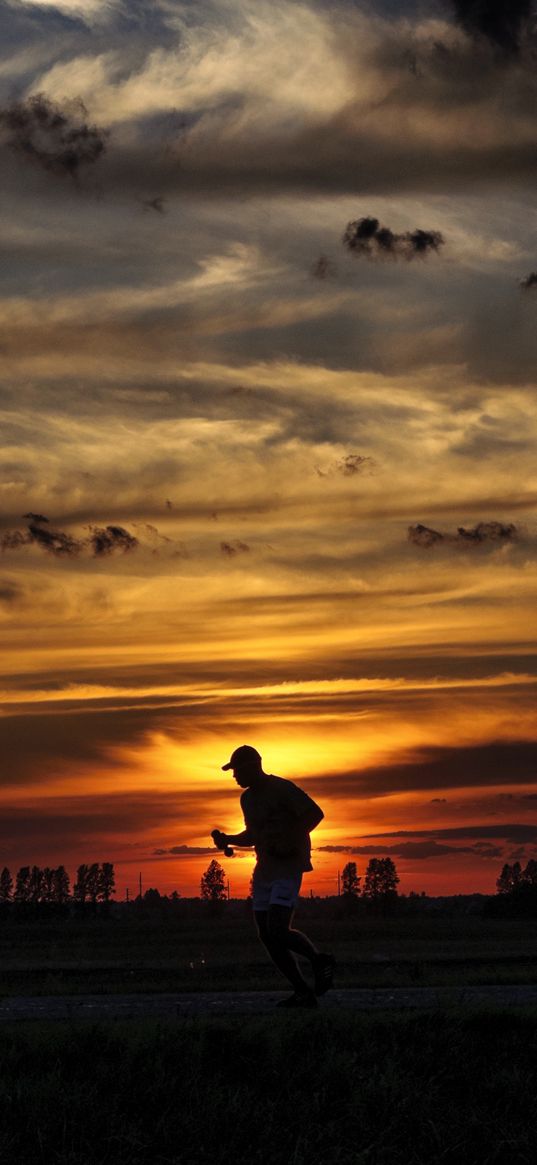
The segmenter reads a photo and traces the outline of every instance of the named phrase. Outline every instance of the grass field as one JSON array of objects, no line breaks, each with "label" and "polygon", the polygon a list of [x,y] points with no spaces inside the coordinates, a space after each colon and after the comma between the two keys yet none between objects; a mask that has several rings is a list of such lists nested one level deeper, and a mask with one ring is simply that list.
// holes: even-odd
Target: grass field
[{"label": "grass field", "polygon": [[[62,994],[96,992],[272,989],[283,985],[256,936],[249,910],[245,903],[226,903],[222,914],[213,917],[199,902],[172,916],[155,913],[101,919],[4,922],[0,927],[0,995]],[[322,949],[334,950],[338,963],[338,986],[348,987],[537,983],[537,928],[534,921],[462,917],[428,916],[394,918],[334,917],[307,901],[299,907],[295,924],[304,928]]]},{"label": "grass field", "polygon": [[180,1020],[166,1022],[22,1024],[3,1028],[0,1050],[0,1159],[3,1165],[218,1165],[235,1161],[265,1165],[534,1165],[537,1141],[537,1009],[507,1013],[489,1008],[474,1012],[445,1011],[414,1014],[307,1014],[234,1019]]}]

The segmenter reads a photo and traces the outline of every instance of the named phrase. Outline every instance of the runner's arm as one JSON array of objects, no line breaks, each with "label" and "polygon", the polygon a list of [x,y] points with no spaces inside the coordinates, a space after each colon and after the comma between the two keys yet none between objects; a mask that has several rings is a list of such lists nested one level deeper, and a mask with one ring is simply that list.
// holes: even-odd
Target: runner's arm
[{"label": "runner's arm", "polygon": [[248,848],[254,846],[254,842],[248,827],[242,831],[234,835],[228,834],[222,834],[222,837],[225,838],[226,844],[232,845],[241,848]]}]

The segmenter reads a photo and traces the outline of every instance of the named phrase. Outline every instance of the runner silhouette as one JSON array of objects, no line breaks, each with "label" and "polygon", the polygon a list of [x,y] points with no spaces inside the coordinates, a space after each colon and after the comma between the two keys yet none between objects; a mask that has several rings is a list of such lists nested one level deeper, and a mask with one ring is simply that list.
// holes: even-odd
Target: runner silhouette
[{"label": "runner silhouette", "polygon": [[[332,985],[335,961],[332,955],[320,952],[305,934],[291,927],[294,911],[299,895],[303,873],[312,870],[310,833],[324,817],[323,811],[307,794],[291,781],[264,772],[260,754],[252,745],[242,745],[235,750],[223,770],[232,770],[235,781],[243,790],[240,801],[246,827],[241,833],[229,834],[216,830],[211,834],[219,850],[231,846],[255,848],[257,859],[253,875],[253,910],[259,936],[276,966],[295,989],[292,995],[278,1003],[277,1007],[294,1008],[313,1008],[317,1006],[317,996],[325,993]],[[310,986],[302,974],[295,957],[298,953],[309,961],[313,971],[314,985]]]}]

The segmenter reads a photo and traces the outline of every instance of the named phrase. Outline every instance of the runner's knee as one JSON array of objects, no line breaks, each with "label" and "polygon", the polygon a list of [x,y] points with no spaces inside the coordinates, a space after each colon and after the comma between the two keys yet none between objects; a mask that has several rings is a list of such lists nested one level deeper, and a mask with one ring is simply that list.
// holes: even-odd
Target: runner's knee
[{"label": "runner's knee", "polygon": [[282,946],[287,946],[289,935],[289,926],[291,915],[291,911],[279,906],[274,906],[268,911],[267,926],[267,932],[270,942]]}]

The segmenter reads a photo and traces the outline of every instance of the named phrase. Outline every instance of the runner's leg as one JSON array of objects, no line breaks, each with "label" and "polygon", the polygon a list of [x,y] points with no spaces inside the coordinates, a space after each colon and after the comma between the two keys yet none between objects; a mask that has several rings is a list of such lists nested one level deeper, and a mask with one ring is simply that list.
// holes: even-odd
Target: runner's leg
[{"label": "runner's leg", "polygon": [[282,932],[287,920],[287,936],[286,941],[288,950],[303,956],[309,960],[313,969],[315,978],[315,991],[317,995],[323,994],[332,987],[335,961],[332,955],[319,952],[309,938],[301,932],[292,928],[290,924],[293,918],[294,910],[289,911],[280,905],[275,904],[269,907],[269,920],[275,919],[278,911],[284,911],[281,922]]},{"label": "runner's leg", "polygon": [[275,965],[288,980],[298,994],[310,993],[311,989],[302,975],[288,944],[289,924],[293,911],[286,907],[273,905],[266,911],[253,911],[259,936]]}]

